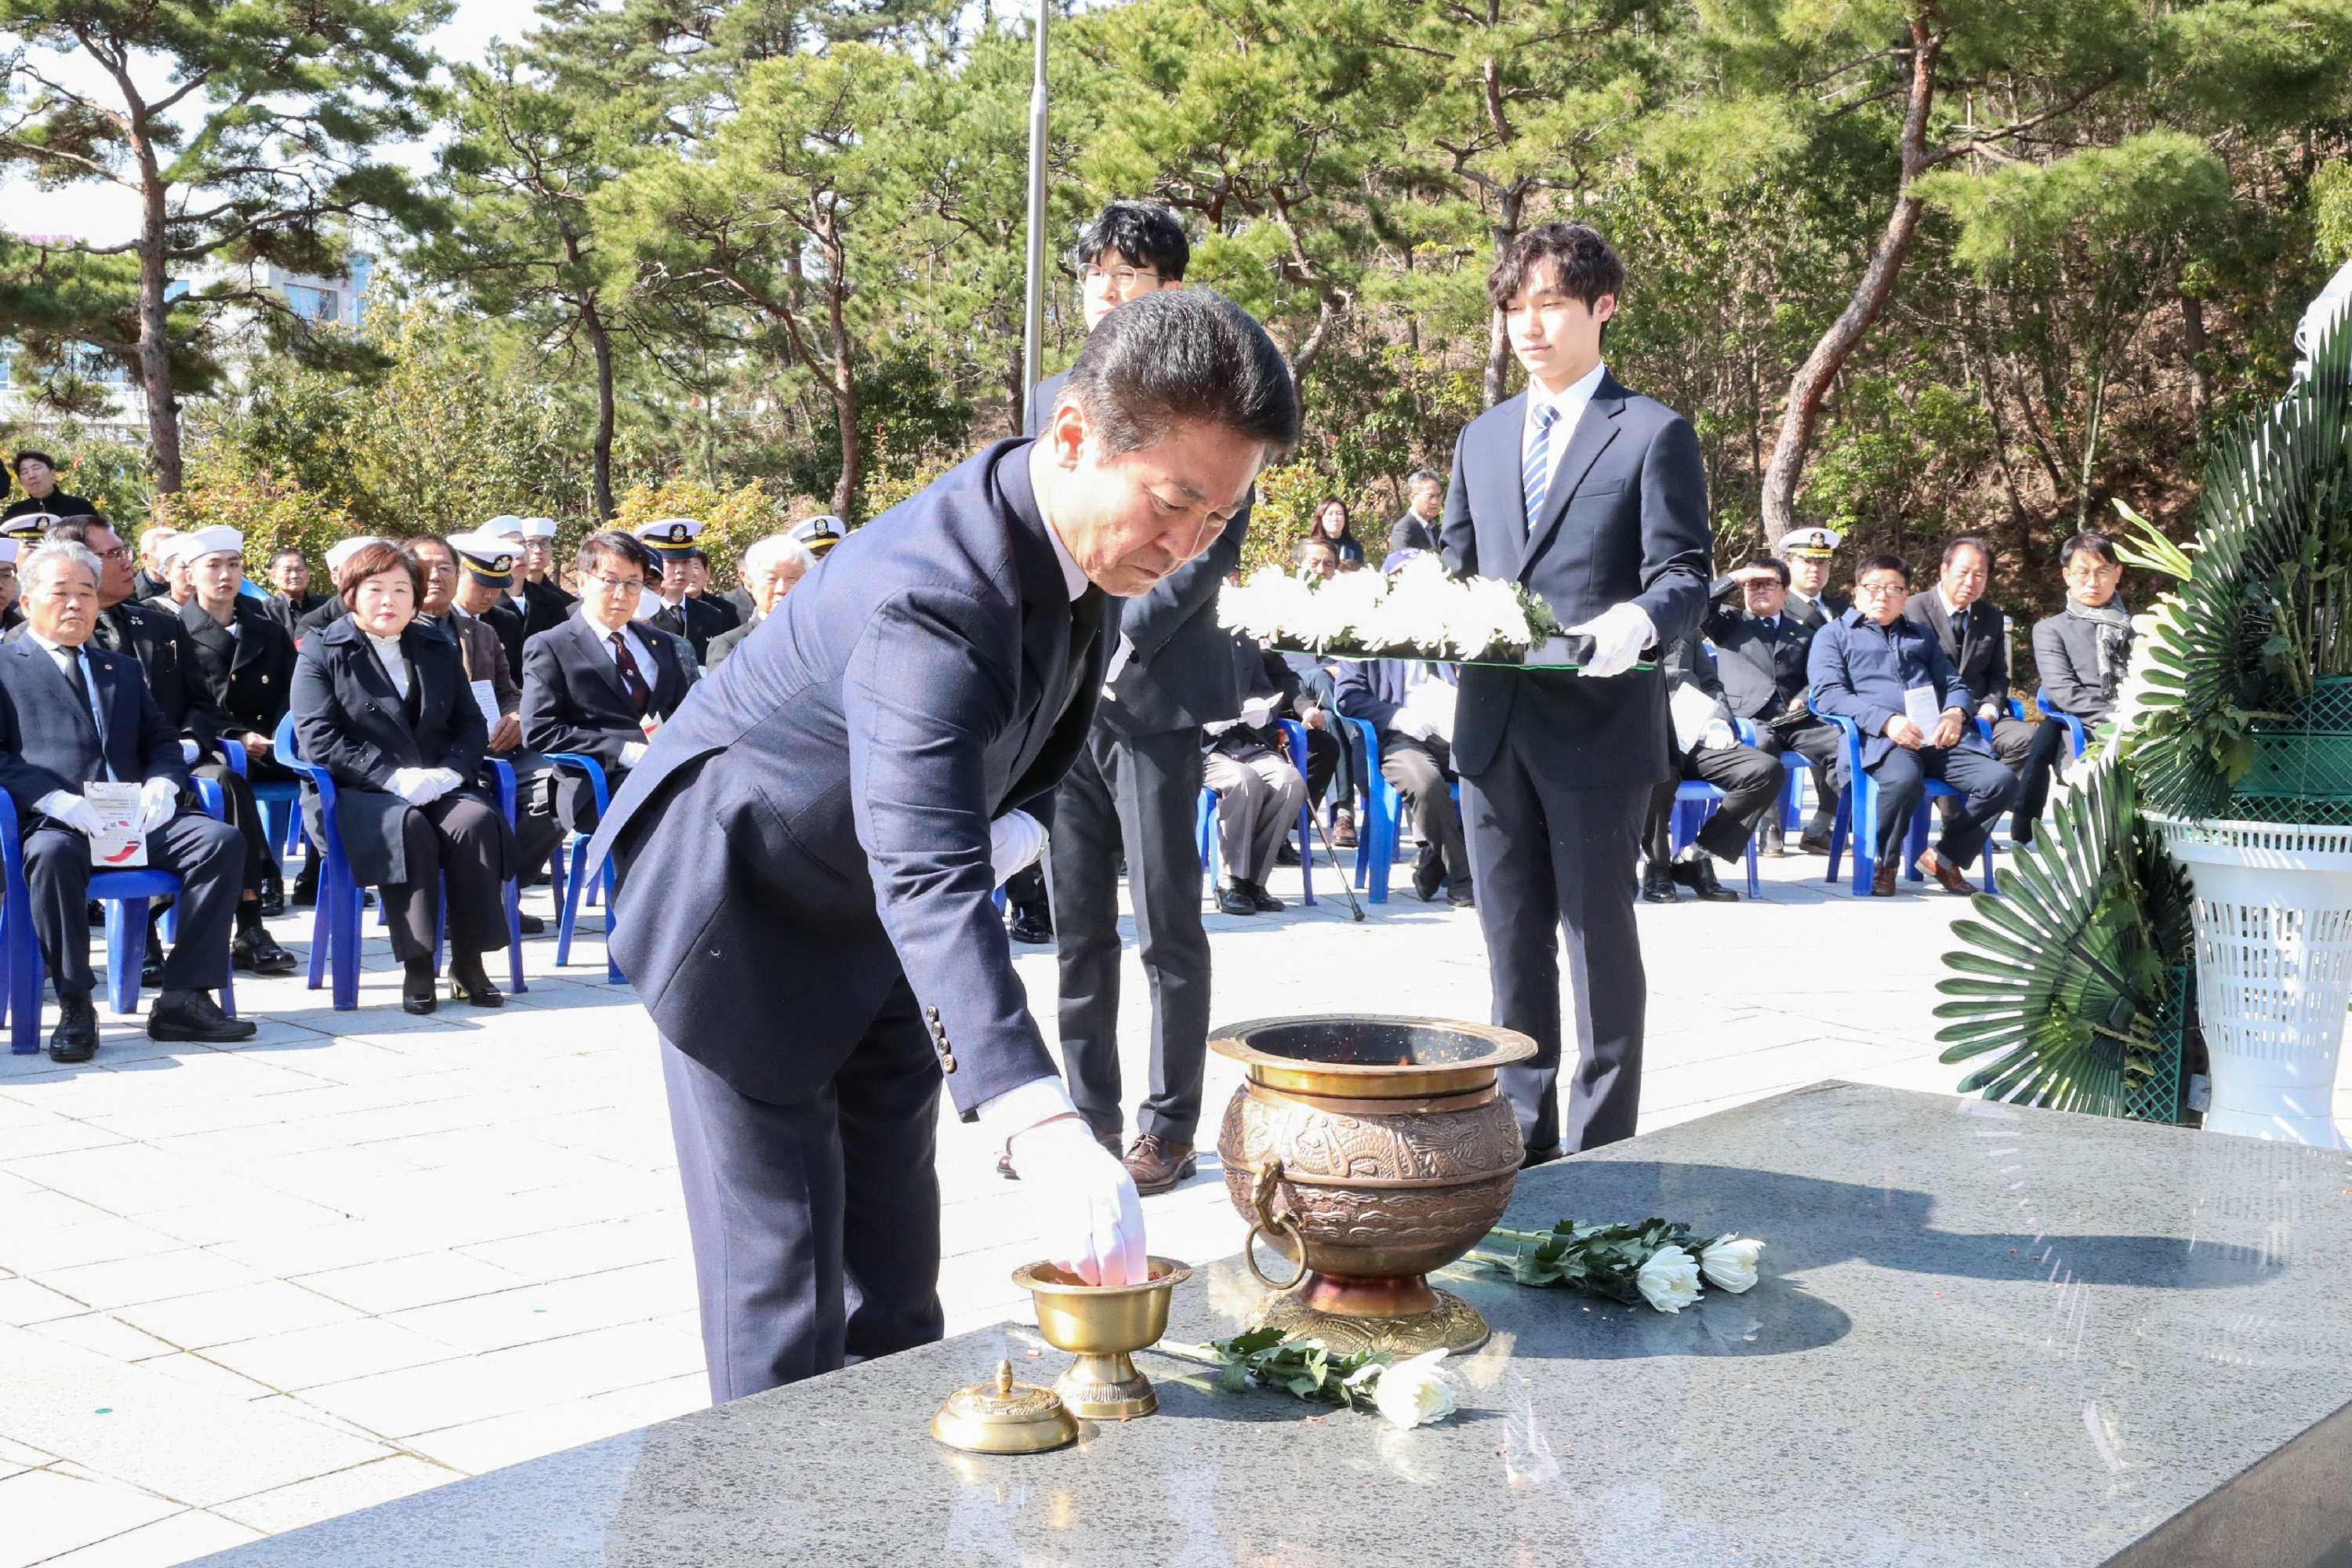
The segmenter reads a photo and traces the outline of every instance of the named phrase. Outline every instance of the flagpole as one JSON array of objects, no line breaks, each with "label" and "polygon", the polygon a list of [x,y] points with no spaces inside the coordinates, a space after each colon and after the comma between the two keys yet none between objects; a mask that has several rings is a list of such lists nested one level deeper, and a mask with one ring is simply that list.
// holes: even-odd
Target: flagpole
[{"label": "flagpole", "polygon": [[1045,280],[1045,168],[1048,100],[1046,74],[1048,23],[1052,0],[1037,0],[1034,21],[1034,61],[1030,111],[1027,205],[1027,242],[1022,373],[1024,409],[1028,405],[1030,393],[1040,379]]}]

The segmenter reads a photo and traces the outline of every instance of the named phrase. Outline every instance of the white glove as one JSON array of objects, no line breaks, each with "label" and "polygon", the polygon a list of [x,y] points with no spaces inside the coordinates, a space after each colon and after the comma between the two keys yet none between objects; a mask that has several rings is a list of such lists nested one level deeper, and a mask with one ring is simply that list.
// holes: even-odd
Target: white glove
[{"label": "white glove", "polygon": [[436,792],[435,798],[462,787],[465,782],[463,776],[454,770],[445,767],[429,770],[429,774],[440,786]]},{"label": "white glove", "polygon": [[648,743],[645,742],[625,742],[622,745],[620,755],[620,766],[625,770],[635,767],[649,749]]},{"label": "white glove", "polygon": [[1122,1163],[1098,1142],[1082,1118],[1066,1114],[1038,1123],[1010,1139],[1010,1154],[1026,1191],[1039,1196],[1048,1210],[1043,1240],[1046,1259],[1088,1284],[1117,1285],[1140,1283],[1149,1278],[1143,1221],[1135,1183]]},{"label": "white glove", "polygon": [[151,778],[142,784],[140,795],[142,834],[151,832],[169,820],[178,807],[179,788],[175,782],[165,778]]},{"label": "white glove", "polygon": [[1265,726],[1272,717],[1276,700],[1273,697],[1253,698],[1243,705],[1239,722],[1255,729]]},{"label": "white glove", "polygon": [[36,802],[36,809],[41,816],[93,837],[100,831],[101,824],[95,810],[83,796],[74,793],[61,790],[50,792]]},{"label": "white glove", "polygon": [[1391,730],[1412,740],[1428,741],[1434,733],[1435,725],[1429,715],[1412,712],[1401,707],[1391,720]]},{"label": "white glove", "polygon": [[1037,860],[1046,842],[1045,830],[1032,816],[1016,808],[993,820],[990,826],[990,857],[995,885],[1000,887],[1013,876]]},{"label": "white glove", "polygon": [[1631,602],[1618,605],[1591,620],[1565,629],[1572,635],[1589,635],[1595,640],[1592,653],[1579,673],[1588,677],[1605,678],[1622,674],[1634,666],[1643,649],[1656,640],[1655,629],[1647,613]]},{"label": "white glove", "polygon": [[178,742],[182,752],[184,763],[194,764],[201,754],[199,746],[192,739],[183,738]]},{"label": "white glove", "polygon": [[392,792],[412,805],[420,806],[438,798],[446,790],[438,776],[446,770],[404,767],[394,770],[388,784]]},{"label": "white glove", "polygon": [[1738,743],[1737,734],[1730,724],[1723,720],[1718,719],[1710,721],[1701,740],[1700,749],[1705,750],[1729,748]]}]

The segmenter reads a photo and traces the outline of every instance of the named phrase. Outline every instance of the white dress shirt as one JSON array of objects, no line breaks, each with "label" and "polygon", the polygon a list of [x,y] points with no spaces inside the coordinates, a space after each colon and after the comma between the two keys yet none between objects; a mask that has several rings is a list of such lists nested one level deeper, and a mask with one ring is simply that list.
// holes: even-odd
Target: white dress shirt
[{"label": "white dress shirt", "polygon": [[1597,362],[1591,371],[1556,395],[1549,395],[1538,383],[1529,382],[1523,427],[1521,472],[1525,472],[1527,459],[1532,453],[1538,429],[1538,413],[1548,405],[1559,410],[1547,436],[1549,468],[1546,491],[1557,480],[1560,463],[1580,419],[1607,372],[1605,362]]},{"label": "white dress shirt", "polygon": [[381,637],[372,633],[363,633],[400,699],[404,702],[410,691],[410,676],[407,662],[403,653],[400,637]]},{"label": "white dress shirt", "polygon": [[[649,689],[653,685],[655,667],[649,647],[631,626],[624,626],[619,634],[628,648]],[[613,632],[599,623],[592,623],[595,626],[600,646],[607,658],[618,668],[619,657],[613,642]]]}]

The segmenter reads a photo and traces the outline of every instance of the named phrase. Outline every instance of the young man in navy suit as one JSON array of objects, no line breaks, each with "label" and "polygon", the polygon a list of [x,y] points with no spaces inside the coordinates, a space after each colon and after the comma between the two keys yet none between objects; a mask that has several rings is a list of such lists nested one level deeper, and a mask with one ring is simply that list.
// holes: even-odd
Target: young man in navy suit
[{"label": "young man in navy suit", "polygon": [[[1502,1073],[1532,1163],[1633,1135],[1638,1110],[1645,990],[1633,906],[1638,841],[1653,787],[1671,775],[1669,724],[1661,674],[1639,664],[1696,626],[1708,599],[1710,542],[1704,469],[1695,432],[1679,415],[1617,383],[1600,358],[1603,329],[1616,310],[1624,269],[1601,234],[1582,225],[1544,225],[1518,237],[1492,268],[1487,291],[1528,380],[1528,391],[1479,416],[1458,438],[1443,530],[1444,555],[1457,573],[1519,581],[1548,602],[1582,654],[1580,670],[1464,668],[1453,741],[1493,983],[1493,1021],[1532,1037],[1538,1056]],[[1557,1091],[1564,1056],[1556,928],[1564,930],[1579,1037],[1564,1126]]]}]

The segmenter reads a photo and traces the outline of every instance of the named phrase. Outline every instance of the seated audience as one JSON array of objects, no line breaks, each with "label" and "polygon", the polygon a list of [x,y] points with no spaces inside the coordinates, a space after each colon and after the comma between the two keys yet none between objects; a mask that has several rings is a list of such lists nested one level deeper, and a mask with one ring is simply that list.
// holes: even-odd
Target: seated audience
[{"label": "seated audience", "polygon": [[1204,786],[1217,794],[1219,837],[1227,872],[1226,884],[1217,894],[1218,909],[1231,916],[1281,911],[1286,906],[1265,889],[1265,882],[1307,795],[1306,783],[1289,761],[1277,720],[1297,696],[1296,677],[1276,658],[1270,666],[1254,639],[1235,637],[1234,647],[1236,683],[1244,702],[1240,718],[1207,725],[1202,775]]},{"label": "seated audience", "polygon": [[751,609],[740,624],[711,638],[705,661],[706,668],[715,668],[740,645],[815,563],[816,557],[804,546],[788,535],[772,535],[754,542],[744,553],[740,567],[743,591],[750,595]]},{"label": "seated audience", "polygon": [[189,780],[177,733],[161,714],[133,657],[87,646],[99,617],[99,561],[85,546],[62,541],[41,543],[22,561],[26,631],[0,645],[0,781],[18,812],[32,928],[59,1003],[59,1019],[47,1045],[52,1058],[68,1063],[90,1060],[98,1043],[88,915],[93,837],[103,825],[83,792],[90,780],[138,784],[148,867],[178,874],[178,940],[163,963],[160,994],[148,1016],[148,1033],[155,1039],[228,1043],[251,1037],[255,1025],[226,1016],[211,994],[230,976],[230,924],[246,854],[236,829],[181,804]]},{"label": "seated audience", "polygon": [[1358,569],[1367,564],[1365,552],[1351,531],[1349,509],[1343,499],[1330,496],[1319,503],[1315,511],[1309,537],[1328,542],[1337,552],[1340,570]]},{"label": "seated audience", "polygon": [[1410,549],[1433,552],[1442,548],[1440,535],[1445,492],[1445,480],[1433,470],[1420,469],[1407,479],[1408,510],[1391,527],[1388,543],[1390,552]]},{"label": "seated audience", "polygon": [[355,536],[338,542],[325,552],[324,560],[330,581],[338,592],[298,620],[295,629],[298,647],[310,633],[346,616],[349,612],[341,592],[346,581],[346,571],[352,561],[370,545],[386,542],[376,536]]},{"label": "seated audience", "polygon": [[[2091,531],[2070,538],[2061,548],[2060,563],[2068,598],[2062,613],[2036,623],[2031,638],[2043,697],[2050,708],[2075,718],[2093,732],[2112,717],[2134,640],[2129,610],[2117,595],[2125,567],[2111,539]],[[2071,739],[2063,724],[2048,721],[2039,727],[2028,760],[2013,831],[2018,842],[2030,844],[2048,797],[2053,772],[2070,757]]]},{"label": "seated audience", "polygon": [[168,585],[163,570],[166,548],[181,531],[173,526],[158,524],[142,531],[138,540],[139,568],[133,578],[132,597],[143,601],[166,594]]},{"label": "seated audience", "polygon": [[20,550],[28,546],[16,539],[0,539],[0,632],[10,630],[22,624],[23,618],[18,604],[19,589],[16,562]]},{"label": "seated audience", "polygon": [[31,514],[46,514],[61,520],[67,517],[97,515],[98,509],[87,500],[68,494],[58,488],[57,461],[45,452],[30,449],[16,452],[14,463],[16,479],[26,493],[0,512],[0,518],[13,518]]},{"label": "seated audience", "polygon": [[1969,694],[1972,718],[1982,720],[1991,728],[1993,753],[2014,773],[2021,767],[2037,726],[2010,716],[2011,668],[2007,617],[1985,598],[1992,569],[1990,545],[1976,536],[1962,536],[1946,545],[1937,587],[1912,595],[1906,607],[1906,617],[1932,630],[1950,664]]},{"label": "seated audience", "polygon": [[183,532],[163,546],[161,561],[165,591],[146,602],[174,616],[189,602],[193,592],[185,553],[191,535]]},{"label": "seated audience", "polygon": [[1818,631],[1850,607],[1850,603],[1827,587],[1835,552],[1843,541],[1838,531],[1810,526],[1785,533],[1775,547],[1790,572],[1787,611],[1799,624]]},{"label": "seated audience", "polygon": [[[522,519],[523,548],[520,563],[524,579],[520,587],[524,614],[526,637],[554,627],[571,614],[578,597],[562,589],[554,572],[554,551],[559,524],[553,518],[535,517]],[[519,679],[520,659],[514,661]]]},{"label": "seated audience", "polygon": [[328,596],[310,592],[312,574],[309,561],[299,549],[286,546],[272,553],[268,565],[268,581],[271,591],[260,603],[263,609],[292,637],[297,623],[325,602]]},{"label": "seated audience", "polygon": [[638,526],[634,534],[658,562],[658,576],[648,584],[652,591],[643,598],[636,611],[637,618],[655,628],[686,640],[698,665],[707,660],[709,641],[732,626],[730,612],[720,609],[717,603],[688,595],[686,585],[692,557],[701,552],[694,542],[703,525],[694,519],[661,519]]},{"label": "seated audience", "polygon": [[1324,580],[1336,576],[1341,569],[1341,557],[1337,546],[1328,540],[1310,535],[1293,548],[1292,565],[1307,575]]},{"label": "seated audience", "polygon": [[[183,535],[180,543],[188,563],[194,595],[180,616],[194,658],[189,672],[199,680],[215,739],[211,751],[216,754],[233,746],[242,752],[248,776],[233,794],[240,799],[240,814],[235,819],[247,846],[244,891],[237,907],[236,933],[231,952],[235,967],[267,974],[291,973],[296,956],[274,941],[264,924],[264,896],[278,880],[278,860],[257,805],[249,805],[251,780],[290,780],[294,775],[274,761],[272,738],[288,708],[296,655],[291,637],[242,586],[242,534],[234,528],[217,525]],[[235,772],[214,763],[200,770],[219,779]]]},{"label": "seated audience", "polygon": [[[1799,845],[1806,852],[1827,855],[1838,796],[1831,781],[1842,742],[1835,726],[1811,713],[1806,705],[1808,659],[1814,629],[1788,612],[1790,568],[1784,561],[1759,554],[1724,579],[1740,595],[1740,605],[1715,605],[1703,626],[1704,634],[1719,652],[1715,666],[1732,716],[1749,721],[1756,732],[1756,748],[1775,760],[1792,750],[1811,763],[1816,806]],[[1783,829],[1777,811],[1765,816],[1760,850],[1769,857],[1784,853]]]},{"label": "seated audience", "polygon": [[[437,1006],[435,963],[445,905],[452,998],[479,1007],[499,1007],[505,998],[486,974],[482,957],[509,942],[502,890],[519,858],[504,816],[482,794],[477,779],[488,732],[468,686],[458,647],[441,629],[418,620],[424,577],[413,552],[381,540],[354,553],[346,563],[341,595],[350,614],[304,639],[291,701],[303,755],[334,778],[337,826],[356,880],[380,889],[394,954],[404,963],[403,1006],[407,1013],[429,1014]],[[324,834],[317,793],[305,792],[313,836]]]},{"label": "seated audience", "polygon": [[[1991,825],[2017,798],[2019,780],[1991,754],[1970,721],[1972,699],[1929,630],[1903,615],[1910,586],[1910,569],[1900,558],[1881,553],[1860,563],[1853,607],[1816,635],[1809,660],[1812,703],[1819,710],[1853,720],[1862,735],[1862,766],[1878,781],[1878,815],[1873,896],[1892,897],[1907,830],[1930,778],[1940,779],[1964,794],[1966,802],[1946,819],[1939,842],[1920,855],[1918,868],[1955,895],[1973,892],[1963,873],[1982,847]],[[1871,829],[1856,821],[1855,835]]]},{"label": "seated audience", "polygon": [[[1665,649],[1660,664],[1670,706],[1669,742],[1678,776],[1656,786],[1646,823],[1642,896],[1648,902],[1675,902],[1679,884],[1705,901],[1738,901],[1739,894],[1722,886],[1709,858],[1738,863],[1759,819],[1777,804],[1782,773],[1776,760],[1738,740],[1715,665],[1696,630]],[[1691,842],[1676,853],[1671,847],[1671,820],[1679,784],[1684,779],[1706,783],[1723,791],[1725,796]]]},{"label": "seated audience", "polygon": [[1456,673],[1453,664],[1385,659],[1336,661],[1336,698],[1340,714],[1371,722],[1379,741],[1381,773],[1413,810],[1423,842],[1413,874],[1414,891],[1425,901],[1433,900],[1442,885],[1454,908],[1475,907],[1475,891],[1460,816],[1448,787],[1453,778],[1450,747]]},{"label": "seated audience", "polygon": [[[520,685],[508,671],[505,649],[483,614],[495,606],[515,574],[517,557],[511,542],[489,535],[471,534],[441,539],[427,535],[409,542],[427,570],[423,615],[440,622],[458,643],[468,681],[479,700],[482,687],[488,688],[489,705],[483,712],[488,730],[487,753],[507,763],[515,773],[519,861],[529,875],[541,871],[562,834],[551,810],[531,810],[531,803],[543,799],[552,765],[522,744]],[[544,928],[539,917],[526,913],[520,918],[523,935],[536,934]]]},{"label": "seated audience", "polygon": [[1310,801],[1320,805],[1336,790],[1329,837],[1332,847],[1351,847],[1358,842],[1353,805],[1364,769],[1364,752],[1360,735],[1344,721],[1339,710],[1335,674],[1339,661],[1302,652],[1274,653],[1268,649],[1267,658],[1278,658],[1297,683],[1295,714],[1308,732],[1308,763],[1307,773]]},{"label": "seated audience", "polygon": [[[692,681],[678,642],[634,617],[649,583],[659,583],[662,568],[643,541],[627,532],[608,530],[583,540],[577,560],[582,593],[580,609],[564,625],[531,638],[526,648],[520,714],[526,744],[539,752],[574,752],[591,755],[601,764],[614,795],[643,753],[653,731],[684,700]],[[592,831],[598,818],[589,784],[572,770],[558,770],[554,808],[562,826],[576,832]]]}]

